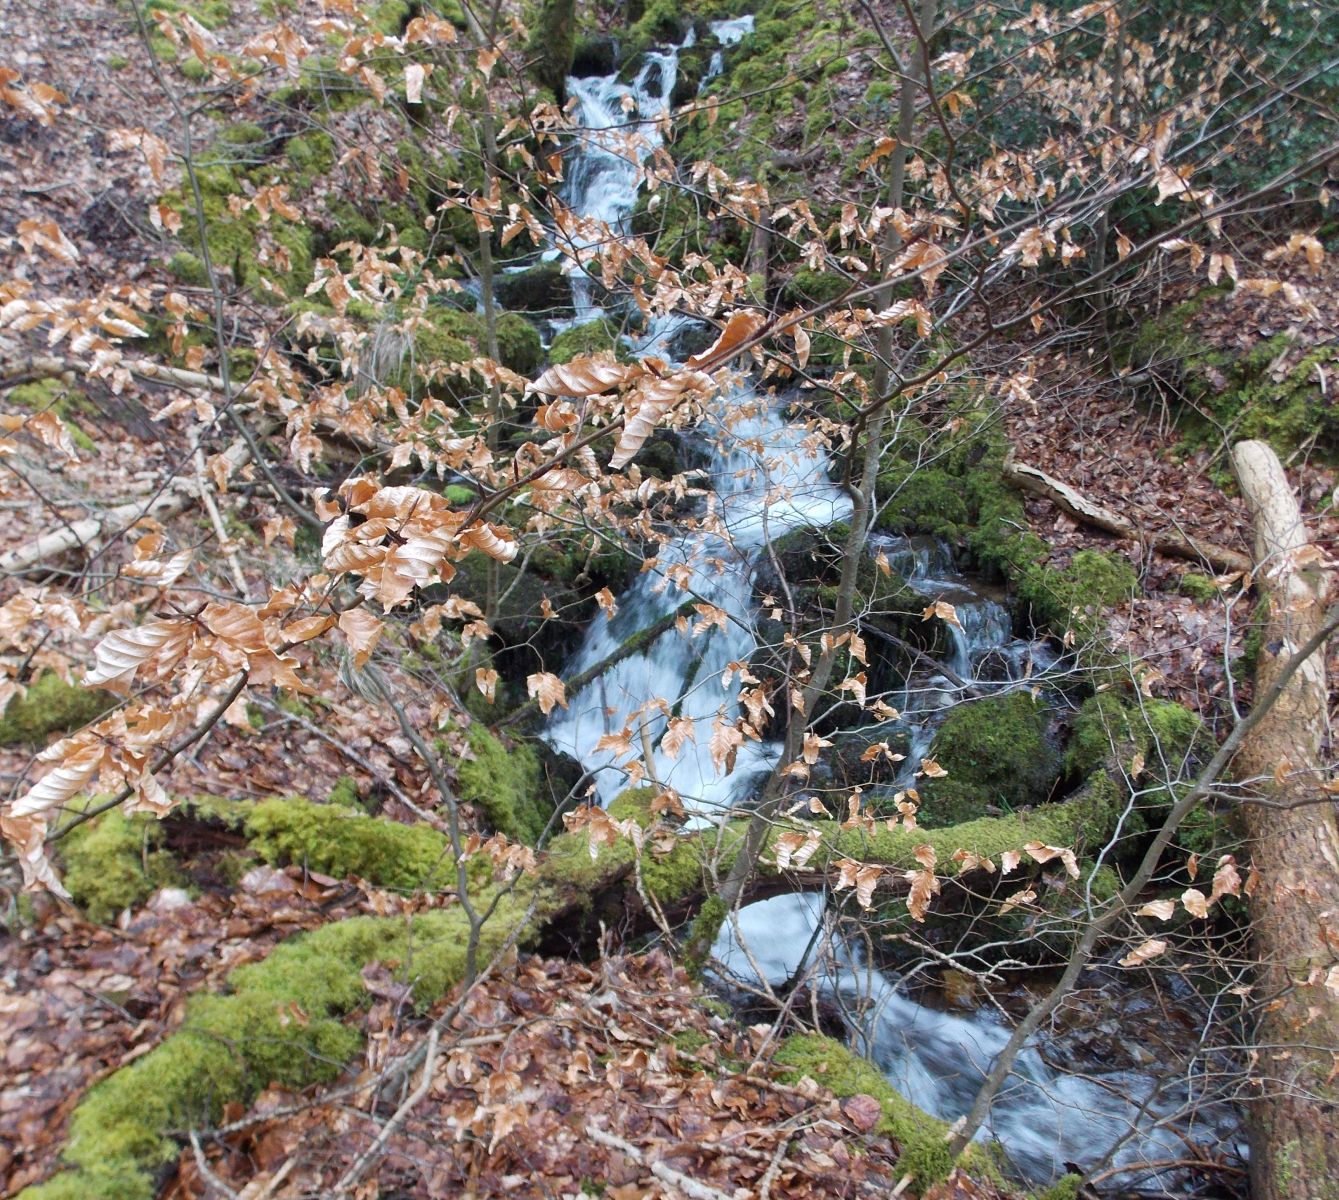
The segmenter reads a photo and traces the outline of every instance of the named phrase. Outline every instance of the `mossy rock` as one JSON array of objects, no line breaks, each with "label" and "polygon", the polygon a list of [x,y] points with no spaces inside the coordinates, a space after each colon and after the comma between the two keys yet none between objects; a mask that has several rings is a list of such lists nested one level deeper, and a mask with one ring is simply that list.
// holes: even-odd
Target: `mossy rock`
[{"label": "mossy rock", "polygon": [[851,288],[852,280],[835,272],[818,271],[808,268],[801,268],[792,275],[782,289],[782,298],[785,305],[809,308],[835,300]]},{"label": "mossy rock", "polygon": [[[930,756],[949,773],[943,789],[944,803],[956,809],[969,800],[961,785],[979,789],[1003,807],[1012,808],[1045,802],[1059,774],[1058,756],[1048,737],[1045,710],[1030,692],[1018,692],[960,703],[949,715],[934,737]],[[927,792],[931,797],[938,795],[939,781],[927,780]]]},{"label": "mossy rock", "polygon": [[561,103],[566,97],[565,90],[566,80],[573,68],[576,46],[576,0],[542,0],[528,51],[533,63],[531,70],[536,81],[553,92]]},{"label": "mossy rock", "polygon": [[114,705],[117,699],[108,692],[68,683],[53,672],[46,672],[30,685],[25,696],[12,698],[0,719],[0,745],[43,745],[51,733],[64,733],[94,721]]},{"label": "mossy rock", "polygon": [[[238,287],[258,288],[272,300],[273,289],[260,287],[263,279],[292,295],[301,295],[311,278],[314,257],[313,234],[308,226],[275,215],[265,224],[252,209],[233,215],[228,198],[247,194],[241,177],[225,164],[197,169],[196,178],[200,188],[205,233],[210,257],[216,269],[228,271]],[[170,192],[163,201],[183,218],[179,237],[188,249],[198,256],[202,250],[201,231],[191,188]],[[268,261],[261,262],[259,250],[263,245],[271,252]]]},{"label": "mossy rock", "polygon": [[1065,756],[1065,768],[1072,777],[1084,777],[1116,753],[1126,749],[1142,756],[1147,767],[1163,773],[1164,766],[1173,779],[1187,762],[1211,747],[1212,739],[1200,718],[1182,705],[1166,700],[1142,699],[1136,704],[1113,689],[1095,694],[1084,701],[1074,721]]},{"label": "mossy rock", "polygon": [[579,356],[593,354],[612,349],[621,360],[628,357],[619,327],[606,317],[566,328],[554,337],[549,350],[549,361],[554,364],[566,364]]},{"label": "mossy rock", "polygon": [[773,1063],[783,1068],[782,1082],[797,1083],[806,1076],[844,1100],[856,1095],[869,1095],[879,1102],[882,1114],[876,1130],[892,1139],[898,1150],[898,1171],[910,1175],[918,1193],[948,1175],[955,1164],[948,1145],[949,1125],[929,1115],[898,1093],[872,1064],[833,1039],[814,1034],[796,1034],[786,1038],[773,1056]]},{"label": "mossy rock", "polygon": [[496,327],[499,359],[502,365],[522,376],[529,377],[536,375],[543,363],[543,352],[539,332],[532,323],[518,314],[504,313],[497,318]]},{"label": "mossy rock", "polygon": [[1309,457],[1331,465],[1339,460],[1339,411],[1325,382],[1339,362],[1339,349],[1333,343],[1299,347],[1291,334],[1263,337],[1245,352],[1207,348],[1196,327],[1201,319],[1215,320],[1212,310],[1217,300],[1227,294],[1226,287],[1215,287],[1147,319],[1129,334],[1120,350],[1123,364],[1138,373],[1153,367],[1163,379],[1170,374],[1180,386],[1186,402],[1177,412],[1177,420],[1190,445],[1222,449],[1240,439],[1255,438],[1267,441],[1284,459],[1309,446]]},{"label": "mossy rock", "polygon": [[571,287],[559,260],[544,260],[522,271],[513,272],[499,271],[494,279],[494,294],[499,304],[515,312],[541,313],[552,312],[571,307],[572,299]]},{"label": "mossy rock", "polygon": [[1031,605],[1036,623],[1060,630],[1074,625],[1090,633],[1096,620],[1106,608],[1129,600],[1138,590],[1138,575],[1127,559],[1114,553],[1086,549],[1076,552],[1069,564],[1060,570],[1040,568],[1024,572],[1017,585],[1019,597]]}]

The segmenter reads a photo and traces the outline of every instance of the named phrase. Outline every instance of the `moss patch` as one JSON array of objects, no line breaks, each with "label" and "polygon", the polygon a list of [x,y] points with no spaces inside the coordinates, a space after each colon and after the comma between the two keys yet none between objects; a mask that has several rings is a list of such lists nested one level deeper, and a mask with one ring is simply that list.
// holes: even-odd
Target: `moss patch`
[{"label": "moss patch", "polygon": [[121,911],[144,902],[158,888],[181,883],[182,875],[171,855],[159,848],[163,830],[161,823],[148,816],[127,816],[118,810],[113,810],[72,830],[60,841],[60,855],[64,865],[63,880],[68,890],[90,921],[111,923]]},{"label": "moss patch", "polygon": [[566,364],[576,357],[613,349],[619,357],[626,357],[626,350],[623,345],[619,328],[614,322],[602,318],[597,320],[570,327],[555,336],[549,349],[549,360],[555,364]]},{"label": "moss patch", "polygon": [[878,1131],[893,1139],[899,1150],[898,1169],[911,1175],[918,1191],[947,1176],[954,1166],[949,1149],[947,1124],[929,1115],[896,1092],[873,1065],[834,1040],[820,1035],[799,1034],[786,1038],[772,1060],[785,1069],[781,1080],[794,1083],[807,1076],[843,1099],[860,1094],[873,1096],[883,1109]]},{"label": "moss patch", "polygon": [[50,734],[75,729],[95,720],[115,704],[115,698],[105,691],[87,688],[68,683],[52,672],[47,672],[29,685],[26,696],[12,698],[0,720],[0,745],[29,744],[42,745]]},{"label": "moss patch", "polygon": [[513,840],[537,844],[553,814],[543,791],[540,763],[534,749],[521,743],[506,745],[480,722],[474,722],[466,735],[473,759],[458,758],[453,763],[460,797],[483,812],[493,828]]},{"label": "moss patch", "polygon": [[455,886],[454,865],[446,836],[424,825],[410,826],[368,816],[357,811],[295,799],[265,799],[247,809],[244,821],[245,832],[254,849],[269,863],[295,863],[315,872],[341,878],[358,876],[384,887],[406,891]]},{"label": "moss patch", "polygon": [[76,420],[76,414],[89,413],[93,409],[82,391],[57,379],[43,379],[19,385],[9,390],[5,397],[10,403],[37,412],[50,411],[61,420],[78,450],[92,454],[98,453],[96,443]]}]

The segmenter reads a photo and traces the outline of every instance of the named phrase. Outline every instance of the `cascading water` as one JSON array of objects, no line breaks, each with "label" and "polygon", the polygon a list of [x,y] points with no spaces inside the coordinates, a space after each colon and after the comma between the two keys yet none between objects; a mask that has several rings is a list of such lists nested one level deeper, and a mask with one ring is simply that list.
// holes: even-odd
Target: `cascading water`
[{"label": "cascading water", "polygon": [[[599,748],[602,737],[629,729],[636,744],[651,745],[655,779],[676,790],[698,823],[741,804],[778,759],[779,746],[749,742],[740,747],[732,774],[720,775],[708,749],[711,726],[718,719],[734,724],[740,711],[738,670],[756,650],[751,594],[754,571],[766,542],[796,527],[826,525],[849,516],[850,501],[829,481],[827,455],[748,382],[723,391],[706,420],[709,494],[697,529],[663,542],[655,565],[618,598],[617,615],[595,619],[565,673],[570,677],[608,659],[628,638],[674,614],[687,598],[723,610],[727,622],[693,638],[672,629],[609,668],[554,714],[544,736],[594,774],[596,794],[605,805],[629,783],[616,750]],[[1063,1171],[1063,1163],[1092,1163],[1127,1136],[1116,1158],[1123,1164],[1179,1156],[1188,1126],[1162,1121],[1173,1105],[1150,1097],[1150,1080],[1126,1072],[1100,1081],[1052,1071],[1035,1047],[1026,1051],[994,1107],[989,1133],[1000,1140],[1026,1175],[1045,1180]],[[901,1092],[932,1113],[950,1120],[962,1114],[1009,1034],[990,1014],[948,1014],[918,1004],[852,950],[839,947],[825,958],[816,981],[850,1013],[849,1032]],[[571,253],[590,253],[607,237],[626,233],[645,161],[662,142],[661,126],[675,85],[679,48],[649,53],[631,85],[610,77],[568,80],[583,132],[568,165],[566,202],[574,219],[566,231]],[[909,771],[927,750],[938,722],[967,686],[979,691],[1034,683],[1056,660],[1046,645],[1014,639],[1005,609],[956,573],[948,548],[930,540],[887,539],[874,545],[913,588],[931,599],[949,599],[959,617],[945,671],[908,678],[898,725],[910,735]],[[822,900],[812,896],[784,896],[749,906],[723,931],[714,952],[737,977],[783,982],[796,972],[822,921]],[[673,361],[675,340],[691,322],[667,317],[653,323],[636,350]],[[696,736],[672,758],[658,746],[668,718],[651,699],[664,699],[674,715],[693,718]],[[571,275],[577,321],[600,315],[591,278],[578,267]],[[718,40],[728,45],[752,30],[751,17],[713,25]]]},{"label": "cascading water", "polygon": [[[710,604],[727,614],[727,623],[691,638],[671,629],[644,651],[625,658],[572,698],[548,726],[547,739],[595,773],[598,798],[606,804],[628,784],[614,751],[597,747],[602,737],[644,723],[648,742],[655,747],[667,724],[663,711],[634,716],[652,697],[666,700],[676,715],[693,719],[696,737],[671,758],[658,748],[652,758],[657,781],[678,791],[686,807],[703,815],[738,804],[776,760],[778,747],[750,742],[740,748],[733,773],[723,777],[716,769],[709,751],[710,730],[718,717],[733,724],[739,714],[739,675],[724,683],[730,663],[746,663],[756,647],[750,598],[753,568],[765,542],[801,525],[827,525],[848,515],[850,501],[829,481],[826,454],[751,386],[743,382],[719,395],[705,424],[710,446],[708,511],[715,531],[690,533],[662,544],[656,570],[643,575],[620,600],[617,616],[594,621],[567,672],[576,674],[608,658],[626,639],[676,611],[687,599]],[[611,77],[569,81],[584,132],[568,174],[567,202],[593,247],[606,230],[622,231],[635,201],[641,164],[659,142],[659,122],[674,86],[679,50],[651,53],[630,87]],[[669,358],[682,317],[655,324],[637,350]],[[578,273],[572,277],[575,305],[593,312],[589,281]]]},{"label": "cascading water", "polygon": [[[968,1013],[946,1012],[917,1003],[893,980],[865,964],[860,947],[825,938],[823,897],[813,893],[779,896],[747,906],[724,927],[712,951],[724,971],[737,980],[780,986],[807,971],[818,990],[837,1002],[851,1038],[900,1092],[935,1116],[950,1122],[967,1113],[987,1072],[1009,1039],[1009,1029],[989,1010]],[[978,1136],[999,1141],[1019,1173],[1037,1182],[1051,1181],[1073,1165],[1087,1170],[1111,1156],[1114,1166],[1126,1168],[1125,1179],[1159,1191],[1174,1186],[1172,1171],[1139,1165],[1175,1163],[1187,1157],[1187,1143],[1231,1144],[1239,1129],[1235,1110],[1196,1094],[1197,1081],[1190,1071],[1155,1095],[1152,1077],[1132,1070],[1069,1074],[1049,1066],[1036,1039],[1018,1056],[1013,1073],[996,1095],[989,1121]]]}]

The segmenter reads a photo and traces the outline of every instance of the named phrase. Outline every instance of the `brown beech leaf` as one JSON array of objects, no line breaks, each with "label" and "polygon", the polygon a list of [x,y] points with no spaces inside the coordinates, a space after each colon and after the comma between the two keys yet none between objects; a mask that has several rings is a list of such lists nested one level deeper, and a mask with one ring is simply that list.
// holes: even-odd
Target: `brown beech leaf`
[{"label": "brown beech leaf", "polygon": [[1121,966],[1139,966],[1163,954],[1168,949],[1168,943],[1161,939],[1148,939],[1118,961]]},{"label": "brown beech leaf", "polygon": [[602,352],[596,355],[580,356],[568,363],[551,366],[528,386],[530,391],[553,396],[584,397],[609,391],[640,375],[644,369],[639,363],[618,363],[611,352]]},{"label": "brown beech leaf", "polygon": [[610,462],[610,469],[618,470],[630,462],[661,420],[688,391],[707,392],[713,387],[710,377],[700,372],[684,371],[664,378],[652,375],[643,376],[626,399],[628,414]]},{"label": "brown beech leaf", "polygon": [[527,690],[530,697],[536,699],[542,712],[545,716],[549,715],[555,706],[568,707],[563,680],[547,671],[530,675],[527,679]]},{"label": "brown beech leaf", "polygon": [[384,630],[384,623],[363,608],[353,608],[341,613],[338,619],[338,626],[345,639],[352,654],[355,667],[361,669],[369,659]]},{"label": "brown beech leaf", "polygon": [[1185,890],[1181,897],[1182,904],[1192,916],[1203,919],[1209,916],[1209,901],[1199,889],[1190,888]]},{"label": "brown beech leaf", "polygon": [[1153,917],[1159,920],[1165,921],[1171,918],[1175,911],[1175,903],[1168,899],[1160,899],[1146,903],[1136,910],[1135,915],[1142,917]]},{"label": "brown beech leaf", "polygon": [[873,1096],[862,1093],[850,1097],[842,1103],[842,1111],[855,1128],[862,1133],[867,1133],[877,1127],[883,1116],[882,1104]]},{"label": "brown beech leaf", "polygon": [[739,309],[730,314],[722,331],[715,342],[702,353],[687,360],[686,367],[691,370],[714,370],[722,366],[738,353],[741,347],[755,336],[767,323],[765,315],[756,310]]},{"label": "brown beech leaf", "polygon": [[113,631],[105,636],[95,648],[95,666],[81,681],[87,687],[104,687],[121,694],[128,694],[135,675],[140,668],[152,662],[159,671],[185,654],[192,636],[192,622],[186,619],[179,618],[150,622],[133,629]]}]

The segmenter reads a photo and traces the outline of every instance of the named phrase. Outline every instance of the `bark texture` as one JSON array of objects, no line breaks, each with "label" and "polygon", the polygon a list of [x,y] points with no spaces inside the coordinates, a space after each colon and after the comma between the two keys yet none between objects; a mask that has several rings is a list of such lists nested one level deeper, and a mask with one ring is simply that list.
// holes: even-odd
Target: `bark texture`
[{"label": "bark texture", "polygon": [[[1339,1051],[1339,842],[1335,806],[1321,789],[1322,750],[1328,743],[1327,681],[1323,651],[1306,662],[1243,746],[1234,764],[1239,779],[1263,779],[1256,790],[1262,803],[1242,804],[1238,819],[1260,878],[1251,898],[1254,943],[1258,965],[1253,998],[1262,1011],[1257,1026],[1255,1076],[1258,1098],[1252,1108],[1252,1194],[1255,1200],[1336,1200],[1339,1195],[1339,1090],[1334,1083]],[[1311,554],[1299,507],[1276,454],[1263,442],[1245,441],[1233,448],[1233,467],[1254,521],[1257,585],[1268,607],[1256,677],[1257,696],[1266,693],[1291,655],[1323,626],[1326,579]]]}]

